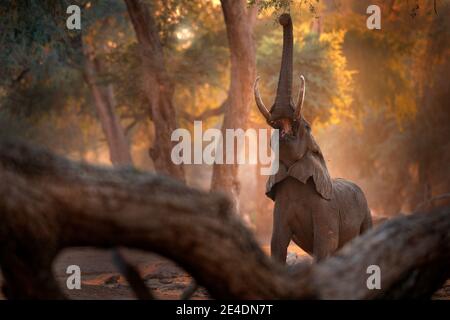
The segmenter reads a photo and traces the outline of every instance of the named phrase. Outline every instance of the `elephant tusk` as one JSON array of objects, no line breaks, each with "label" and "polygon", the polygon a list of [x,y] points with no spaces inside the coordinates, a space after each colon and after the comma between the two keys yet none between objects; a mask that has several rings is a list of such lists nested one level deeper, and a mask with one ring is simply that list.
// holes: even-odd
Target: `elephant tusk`
[{"label": "elephant tusk", "polygon": [[266,121],[270,121],[270,114],[266,107],[265,106],[261,98],[258,87],[259,77],[257,77],[254,84],[254,92],[256,103],[258,107],[259,110],[262,114],[266,120]]},{"label": "elephant tusk", "polygon": [[294,117],[295,119],[299,119],[301,117],[303,104],[305,95],[305,79],[303,75],[300,75],[300,78],[302,82],[300,87],[298,96],[297,101]]}]

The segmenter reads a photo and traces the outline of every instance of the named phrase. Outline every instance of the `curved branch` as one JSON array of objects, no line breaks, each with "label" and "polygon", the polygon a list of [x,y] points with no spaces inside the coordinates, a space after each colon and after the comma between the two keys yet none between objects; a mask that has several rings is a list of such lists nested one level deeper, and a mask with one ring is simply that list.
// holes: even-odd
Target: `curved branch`
[{"label": "curved branch", "polygon": [[[94,246],[104,248],[123,246],[155,252],[176,262],[194,277],[199,285],[205,287],[214,298],[252,299],[371,298],[408,297],[415,291],[419,297],[429,296],[437,289],[447,274],[450,255],[450,208],[428,215],[419,214],[392,220],[358,238],[340,251],[337,255],[318,264],[300,264],[294,272],[271,260],[261,249],[251,233],[232,210],[230,203],[223,195],[195,190],[167,177],[140,172],[128,168],[110,169],[73,162],[19,142],[0,142],[0,261],[7,285],[6,295],[11,298],[63,298],[51,271],[51,263],[61,249],[73,246]],[[378,264],[382,270],[382,290],[368,290],[366,284],[368,264]]]}]

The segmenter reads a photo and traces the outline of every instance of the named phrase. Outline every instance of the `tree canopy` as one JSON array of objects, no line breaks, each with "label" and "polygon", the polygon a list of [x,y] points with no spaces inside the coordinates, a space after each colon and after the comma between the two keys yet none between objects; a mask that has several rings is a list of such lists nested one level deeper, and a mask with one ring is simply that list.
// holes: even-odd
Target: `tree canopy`
[{"label": "tree canopy", "polygon": [[[422,0],[409,3],[404,1],[376,2],[382,8],[382,30],[368,30],[365,23],[369,1],[299,1],[266,0],[248,2],[249,6],[258,5],[259,12],[254,31],[256,50],[257,75],[261,76],[261,91],[265,101],[273,101],[280,63],[282,36],[274,18],[282,12],[290,11],[294,22],[294,93],[299,84],[298,75],[303,74],[307,80],[305,115],[313,124],[333,174],[361,181],[368,194],[371,207],[382,213],[390,214],[402,210],[410,211],[423,202],[450,189],[449,178],[449,114],[446,109],[450,98],[446,77],[450,68],[448,60],[449,4]],[[144,144],[152,144],[152,124],[140,83],[142,79],[138,45],[125,5],[122,1],[75,1],[82,9],[82,31],[68,30],[65,26],[69,1],[47,1],[32,0],[0,3],[1,46],[0,109],[1,135],[21,136],[77,158],[94,160],[105,145],[105,138],[98,123],[93,98],[83,74],[83,47],[89,47],[102,66],[97,75],[97,82],[102,85],[113,85],[117,113],[133,150]],[[214,109],[213,116],[204,119],[209,126],[217,126],[222,119],[219,107],[226,101],[230,76],[229,51],[222,12],[218,1],[157,0],[144,2],[154,11],[164,53],[169,77],[175,88],[174,103],[181,126],[192,129],[192,118]],[[148,168],[147,156],[134,154],[138,166]],[[265,125],[253,107],[251,121],[259,126]]]}]

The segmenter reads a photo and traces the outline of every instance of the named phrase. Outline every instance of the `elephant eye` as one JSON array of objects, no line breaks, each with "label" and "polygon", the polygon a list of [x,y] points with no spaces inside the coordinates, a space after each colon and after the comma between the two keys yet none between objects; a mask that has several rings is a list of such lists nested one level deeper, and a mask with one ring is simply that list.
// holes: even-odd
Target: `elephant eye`
[{"label": "elephant eye", "polygon": [[305,124],[305,128],[309,131],[311,131],[311,128],[309,124]]}]

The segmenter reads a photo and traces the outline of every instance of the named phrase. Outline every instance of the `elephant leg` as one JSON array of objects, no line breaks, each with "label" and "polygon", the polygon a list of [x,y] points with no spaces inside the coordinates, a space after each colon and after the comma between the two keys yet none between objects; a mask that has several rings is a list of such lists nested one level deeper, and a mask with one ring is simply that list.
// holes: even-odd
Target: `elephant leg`
[{"label": "elephant leg", "polygon": [[338,249],[339,241],[339,224],[338,220],[326,213],[319,212],[314,214],[313,215],[314,236],[313,249],[313,254],[316,260],[320,261],[330,255]]},{"label": "elephant leg", "polygon": [[271,243],[271,255],[275,260],[280,262],[284,264],[286,262],[287,254],[287,249],[289,245],[292,236],[292,232],[286,221],[282,218],[279,211],[275,209],[274,216],[273,227]]}]

